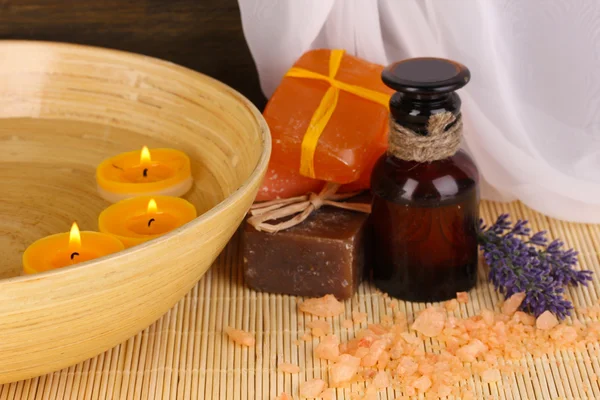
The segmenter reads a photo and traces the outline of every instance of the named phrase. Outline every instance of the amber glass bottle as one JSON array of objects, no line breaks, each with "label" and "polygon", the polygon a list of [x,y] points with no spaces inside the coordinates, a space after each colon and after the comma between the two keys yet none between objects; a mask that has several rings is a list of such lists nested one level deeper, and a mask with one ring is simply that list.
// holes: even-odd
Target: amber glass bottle
[{"label": "amber glass bottle", "polygon": [[[402,159],[390,147],[390,151],[379,159],[372,173],[371,184],[374,195],[372,217],[375,239],[375,263],[373,267],[373,278],[377,287],[392,296],[411,301],[439,301],[455,297],[456,292],[470,290],[476,283],[478,253],[477,248],[477,225],[479,217],[479,179],[476,166],[466,153],[457,149],[445,158],[425,162],[408,159],[403,152]],[[465,85],[471,77],[468,69],[462,65],[448,60],[429,58],[419,58],[399,62],[385,69],[382,75],[383,81],[396,92],[390,100],[391,123],[410,130],[413,135],[429,135],[428,125],[431,116],[440,113],[451,113],[456,119],[453,124],[459,123],[461,101],[455,91]],[[451,123],[445,130],[453,128]]]}]

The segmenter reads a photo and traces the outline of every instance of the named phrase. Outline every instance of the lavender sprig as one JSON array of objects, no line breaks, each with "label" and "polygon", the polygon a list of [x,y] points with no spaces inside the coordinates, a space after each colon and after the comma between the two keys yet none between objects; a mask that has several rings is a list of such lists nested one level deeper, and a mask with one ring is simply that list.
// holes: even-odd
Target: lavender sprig
[{"label": "lavender sprig", "polygon": [[561,320],[570,315],[574,305],[564,298],[565,286],[586,285],[592,278],[592,271],[583,271],[574,269],[578,261],[577,252],[572,249],[563,250],[563,243],[558,239],[548,244],[545,230],[532,235],[527,221],[519,220],[512,227],[507,214],[502,214],[491,227],[487,227],[480,220],[479,235],[479,242],[486,261],[490,267],[489,278],[497,290],[507,298],[518,292],[526,292],[526,297],[521,306],[522,310],[538,316],[548,309]]}]

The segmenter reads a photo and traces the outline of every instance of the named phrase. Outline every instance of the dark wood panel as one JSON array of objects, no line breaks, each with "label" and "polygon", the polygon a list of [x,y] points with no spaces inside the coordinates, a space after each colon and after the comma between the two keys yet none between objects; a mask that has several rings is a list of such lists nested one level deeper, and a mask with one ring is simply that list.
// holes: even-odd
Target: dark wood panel
[{"label": "dark wood panel", "polygon": [[212,76],[232,86],[247,96],[261,109],[266,101],[260,90],[255,67],[243,35],[237,1],[233,0],[0,0],[0,39],[25,39],[59,41],[106,47],[135,52],[172,61]]}]

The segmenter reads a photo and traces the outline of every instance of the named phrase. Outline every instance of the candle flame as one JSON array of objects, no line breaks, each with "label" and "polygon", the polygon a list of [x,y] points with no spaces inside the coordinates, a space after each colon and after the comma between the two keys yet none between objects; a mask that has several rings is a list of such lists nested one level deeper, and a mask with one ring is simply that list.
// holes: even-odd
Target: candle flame
[{"label": "candle flame", "polygon": [[147,207],[147,213],[149,214],[153,214],[157,213],[158,210],[156,201],[154,199],[150,199],[150,200]]},{"label": "candle flame", "polygon": [[145,165],[150,164],[151,162],[151,157],[150,152],[147,146],[144,146],[141,152],[140,159],[140,164]]},{"label": "candle flame", "polygon": [[79,229],[77,223],[73,222],[69,235],[69,246],[72,248],[80,248],[81,244],[81,238]]}]

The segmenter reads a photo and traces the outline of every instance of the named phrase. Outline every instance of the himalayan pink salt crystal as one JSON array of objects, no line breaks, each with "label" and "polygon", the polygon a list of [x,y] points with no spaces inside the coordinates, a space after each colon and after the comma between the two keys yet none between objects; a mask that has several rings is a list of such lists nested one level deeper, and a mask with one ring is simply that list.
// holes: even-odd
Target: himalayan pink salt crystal
[{"label": "himalayan pink salt crystal", "polygon": [[362,358],[369,354],[369,348],[365,347],[360,347],[356,350],[355,355],[356,357],[361,358]]},{"label": "himalayan pink salt crystal", "polygon": [[293,400],[293,398],[289,395],[286,393],[281,393],[280,395],[275,398],[275,400]]},{"label": "himalayan pink salt crystal", "polygon": [[377,400],[377,390],[375,387],[371,386],[370,386],[366,389],[365,394],[362,400]]},{"label": "himalayan pink salt crystal", "polygon": [[557,342],[563,344],[568,344],[572,343],[576,341],[578,336],[576,331],[573,327],[565,325],[560,325],[550,333],[550,337]]},{"label": "himalayan pink salt crystal", "polygon": [[347,354],[342,354],[338,359],[336,363],[331,366],[330,371],[330,382],[332,386],[338,386],[344,383],[350,382],[354,377],[358,370],[360,366],[360,359]]},{"label": "himalayan pink salt crystal", "polygon": [[302,312],[311,314],[322,317],[333,317],[342,314],[344,311],[344,307],[343,303],[339,302],[333,295],[325,295],[324,297],[318,298],[314,298],[308,299],[302,303],[299,304],[299,310]]},{"label": "himalayan pink salt crystal", "polygon": [[332,361],[336,361],[340,355],[339,344],[339,338],[335,335],[328,335],[322,339],[315,349],[315,356],[318,358],[324,359]]},{"label": "himalayan pink salt crystal", "polygon": [[412,326],[412,329],[417,331],[426,336],[431,337],[435,337],[439,335],[444,328],[445,323],[446,319],[446,313],[438,308],[430,307],[421,312],[416,319]]},{"label": "himalayan pink salt crystal", "polygon": [[372,383],[373,383],[374,387],[378,389],[383,389],[387,388],[390,384],[389,378],[387,373],[383,371],[380,370],[375,376]]},{"label": "himalayan pink salt crystal", "polygon": [[600,333],[600,322],[593,322],[588,325],[588,330],[591,332],[596,333]]},{"label": "himalayan pink salt crystal", "polygon": [[279,370],[285,373],[294,374],[299,373],[300,371],[300,367],[294,364],[288,363],[280,363],[279,366]]},{"label": "himalayan pink salt crystal", "polygon": [[518,309],[526,296],[526,292],[520,292],[514,294],[509,298],[505,300],[501,310],[504,315],[512,316]]},{"label": "himalayan pink salt crystal", "polygon": [[450,364],[446,361],[439,361],[434,364],[434,367],[437,372],[449,371],[450,369]]},{"label": "himalayan pink salt crystal", "polygon": [[460,304],[461,303],[465,304],[469,302],[469,296],[467,292],[457,292],[457,300]]},{"label": "himalayan pink salt crystal", "polygon": [[421,340],[415,335],[407,332],[404,332],[401,334],[402,340],[403,338],[405,342],[409,344],[417,344],[421,342]]},{"label": "himalayan pink salt crystal", "polygon": [[406,331],[406,329],[405,325],[393,324],[389,329],[389,337],[393,338],[396,342],[399,339],[401,334]]},{"label": "himalayan pink salt crystal", "polygon": [[367,348],[371,346],[375,340],[375,336],[371,334],[370,335],[370,331],[364,330],[357,334],[357,338],[360,337],[359,341],[358,342],[358,347],[367,347]]},{"label": "himalayan pink salt crystal", "polygon": [[463,324],[464,328],[468,331],[474,331],[480,328],[480,326],[477,322],[472,319],[468,319],[463,322]]},{"label": "himalayan pink salt crystal", "polygon": [[389,354],[391,359],[395,360],[401,357],[404,353],[404,346],[402,342],[398,340],[390,350]]},{"label": "himalayan pink salt crystal", "polygon": [[407,356],[403,356],[399,362],[396,370],[397,374],[401,377],[405,376],[409,376],[417,372],[419,366],[412,357]]},{"label": "himalayan pink salt crystal", "polygon": [[459,348],[456,352],[456,356],[463,362],[474,362],[477,356],[483,352],[488,350],[487,346],[478,339],[474,339],[468,344]]},{"label": "himalayan pink salt crystal", "polygon": [[482,374],[485,370],[489,369],[487,365],[483,362],[474,362],[471,367],[471,368],[475,373]]},{"label": "himalayan pink salt crystal", "polygon": [[387,333],[389,331],[382,326],[378,324],[369,324],[368,327],[368,329],[376,335],[383,335]]},{"label": "himalayan pink salt crystal", "polygon": [[326,387],[326,383],[320,379],[313,379],[300,384],[300,396],[306,398],[318,398],[323,391]]},{"label": "himalayan pink salt crystal", "polygon": [[458,323],[458,322],[457,318],[453,316],[449,316],[446,321],[445,326],[447,328],[452,329],[456,327]]},{"label": "himalayan pink salt crystal", "polygon": [[434,366],[427,361],[423,359],[419,364],[418,372],[422,375],[431,375],[434,371]]},{"label": "himalayan pink salt crystal", "polygon": [[494,325],[493,331],[497,337],[502,341],[500,342],[504,342],[507,337],[506,329],[506,325],[504,322],[500,321]]},{"label": "himalayan pink salt crystal", "polygon": [[554,328],[559,322],[555,315],[551,313],[551,312],[547,310],[540,315],[535,322],[537,329],[542,330],[548,330]]},{"label": "himalayan pink salt crystal", "polygon": [[460,339],[450,336],[452,337],[449,337],[445,338],[446,349],[449,351],[455,352],[459,347],[461,343],[462,342],[458,340]]},{"label": "himalayan pink salt crystal", "polygon": [[306,325],[308,326],[307,327],[312,329],[312,335],[316,337],[320,337],[328,334],[331,332],[331,328],[330,324],[326,321],[322,320],[312,320],[314,321],[309,321]]},{"label": "himalayan pink salt crystal", "polygon": [[367,321],[367,313],[360,312],[356,311],[353,311],[352,314],[352,318],[355,324],[360,324]]},{"label": "himalayan pink salt crystal", "polygon": [[425,355],[425,349],[422,347],[417,347],[413,349],[412,355],[415,357],[420,357]]},{"label": "himalayan pink salt crystal", "polygon": [[486,325],[490,326],[494,324],[495,320],[495,316],[493,311],[487,309],[483,309],[480,313],[482,319]]},{"label": "himalayan pink salt crystal", "polygon": [[226,327],[225,332],[231,340],[240,345],[248,347],[252,347],[255,346],[255,340],[254,335],[248,332],[241,330],[235,329],[231,327]]},{"label": "himalayan pink salt crystal", "polygon": [[311,334],[312,332],[313,337],[314,337],[318,338],[326,335],[326,333],[320,328],[313,328]]},{"label": "himalayan pink salt crystal", "polygon": [[501,374],[499,370],[494,368],[490,369],[486,369],[482,374],[482,378],[483,382],[488,383],[497,382],[501,380]]},{"label": "himalayan pink salt crystal", "polygon": [[353,327],[353,323],[352,320],[348,319],[344,319],[346,320],[342,321],[342,327],[348,329],[352,328]]},{"label": "himalayan pink salt crystal", "polygon": [[520,311],[516,311],[513,316],[512,319],[514,322],[529,326],[534,326],[536,322],[536,318],[524,312]]},{"label": "himalayan pink salt crystal", "polygon": [[382,315],[381,318],[381,324],[380,324],[383,328],[388,329],[393,325],[394,321],[392,316],[386,315]]},{"label": "himalayan pink salt crystal", "polygon": [[523,355],[519,351],[515,350],[511,350],[509,354],[512,359],[518,359],[522,358]]},{"label": "himalayan pink salt crystal", "polygon": [[492,365],[496,365],[498,361],[498,356],[492,353],[485,353],[484,355],[484,359],[488,364]]},{"label": "himalayan pink salt crystal", "polygon": [[321,393],[320,398],[323,400],[334,400],[335,398],[335,390],[330,388]]},{"label": "himalayan pink salt crystal", "polygon": [[426,391],[431,387],[432,383],[431,379],[427,376],[421,376],[421,377],[414,381],[411,386],[418,390],[422,392]]},{"label": "himalayan pink salt crystal", "polygon": [[374,342],[369,349],[369,353],[363,357],[361,361],[361,365],[365,367],[372,367],[376,365],[382,353],[386,348],[388,342],[382,339]]},{"label": "himalayan pink salt crystal", "polygon": [[405,325],[406,323],[406,315],[402,312],[396,312],[394,316],[395,323],[399,325]]},{"label": "himalayan pink salt crystal", "polygon": [[474,394],[469,390],[467,390],[463,393],[462,394],[462,399],[465,400],[474,400],[475,398]]},{"label": "himalayan pink salt crystal", "polygon": [[444,304],[445,309],[448,311],[455,311],[458,307],[459,305],[457,299],[453,299],[446,301]]},{"label": "himalayan pink salt crystal", "polygon": [[452,394],[452,387],[444,385],[440,385],[437,389],[437,396],[441,398],[449,396]]},{"label": "himalayan pink salt crystal", "polygon": [[363,369],[360,373],[361,376],[366,380],[372,380],[375,376],[377,373],[377,371],[373,369]]},{"label": "himalayan pink salt crystal", "polygon": [[380,356],[377,362],[377,368],[380,369],[385,369],[388,364],[390,360],[390,356],[388,352],[387,351],[383,351]]},{"label": "himalayan pink salt crystal", "polygon": [[352,354],[355,352],[356,348],[357,347],[353,344],[355,343],[351,341],[349,342],[341,343],[339,347],[340,349],[340,353],[345,353]]}]

